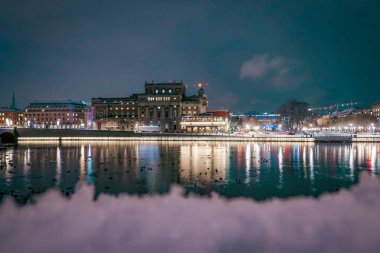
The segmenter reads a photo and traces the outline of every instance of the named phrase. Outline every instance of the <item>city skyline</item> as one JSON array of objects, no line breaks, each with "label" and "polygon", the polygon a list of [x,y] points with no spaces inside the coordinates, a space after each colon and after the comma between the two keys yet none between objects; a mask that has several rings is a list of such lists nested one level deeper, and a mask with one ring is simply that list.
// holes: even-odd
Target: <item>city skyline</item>
[{"label": "city skyline", "polygon": [[[307,103],[311,111],[317,110],[334,110],[339,111],[339,108],[342,109],[350,107],[355,108],[370,108],[379,103],[378,99],[377,101],[348,101],[345,103],[339,103],[341,102],[327,104],[323,105],[314,105],[310,104],[306,101],[302,101]],[[14,90],[12,96],[9,100],[11,102],[7,103],[0,104],[0,108],[23,109],[29,104],[36,101],[50,101],[54,102],[65,101],[83,101],[88,103],[92,103],[90,101],[94,99],[101,98],[105,98],[104,96],[100,96],[92,98],[88,101],[80,98],[75,100],[70,98],[53,99],[45,98],[41,98],[35,99],[28,101],[22,101],[21,104],[25,104],[25,106],[19,106],[18,100],[16,98]],[[255,113],[260,113],[255,108],[251,108],[246,111],[230,111],[230,112],[250,114]],[[278,105],[273,111],[265,110],[259,111],[266,113],[276,113],[281,105]],[[210,110],[218,110],[217,108],[213,108],[211,104]],[[119,98],[123,96],[121,96],[111,96],[114,98]],[[139,93],[128,94],[133,95],[142,94],[141,92]],[[218,109],[221,110],[229,110],[226,108]],[[293,98],[289,98],[286,100],[295,99]],[[129,97],[126,94],[124,97]],[[171,84],[171,81],[167,82]],[[191,86],[196,86],[195,84]],[[188,87],[188,85],[185,86]]]},{"label": "city skyline", "polygon": [[242,1],[235,3],[208,1],[197,1],[192,3],[163,1],[150,3],[146,1],[135,3],[127,1],[115,1],[113,5],[100,3],[90,4],[86,1],[67,1],[63,2],[47,1],[36,2],[18,1],[3,3],[0,12],[0,53],[0,81],[2,89],[0,96],[1,106],[8,106],[11,93],[15,91],[18,105],[22,108],[35,99],[48,99],[59,100],[66,99],[90,101],[93,97],[127,96],[139,92],[144,81],[166,82],[170,80],[180,80],[189,85],[199,82],[209,82],[207,89],[211,109],[228,109],[232,111],[274,111],[286,100],[293,97],[317,106],[354,101],[359,101],[368,106],[379,100],[375,91],[380,80],[377,72],[379,53],[377,46],[380,42],[377,30],[379,2],[371,1],[320,1],[316,2]]}]

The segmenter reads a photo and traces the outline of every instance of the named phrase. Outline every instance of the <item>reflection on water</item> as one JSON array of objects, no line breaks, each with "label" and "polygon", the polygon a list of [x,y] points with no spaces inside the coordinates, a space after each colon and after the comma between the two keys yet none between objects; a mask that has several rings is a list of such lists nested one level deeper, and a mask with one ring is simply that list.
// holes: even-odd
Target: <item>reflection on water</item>
[{"label": "reflection on water", "polygon": [[72,195],[78,182],[82,181],[95,186],[94,199],[103,193],[116,195],[120,193],[139,194],[168,192],[172,184],[180,184],[189,192],[195,192],[201,194],[209,194],[214,191],[226,197],[248,197],[259,200],[275,197],[285,198],[298,195],[317,196],[325,192],[334,192],[342,188],[358,183],[360,170],[367,170],[375,177],[380,171],[380,144],[355,144],[345,145],[341,144],[273,143],[263,143],[169,142],[73,142],[60,145],[56,143],[25,143],[16,148],[1,152],[0,179],[0,199],[9,194],[20,204],[32,201],[34,195],[55,187],[59,188],[64,196]]}]

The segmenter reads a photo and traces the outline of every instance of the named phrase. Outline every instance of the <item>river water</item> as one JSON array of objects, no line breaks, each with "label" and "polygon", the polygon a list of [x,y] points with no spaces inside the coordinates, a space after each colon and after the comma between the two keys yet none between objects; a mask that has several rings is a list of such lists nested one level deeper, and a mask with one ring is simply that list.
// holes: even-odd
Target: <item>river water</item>
[{"label": "river water", "polygon": [[93,196],[95,202],[101,194],[117,195],[125,193],[139,195],[168,193],[172,185],[181,185],[187,194],[192,193],[208,196],[214,191],[227,198],[244,197],[260,201],[276,198],[285,199],[300,196],[318,197],[323,194],[333,193],[343,188],[348,188],[359,183],[359,173],[365,171],[376,178],[380,171],[380,144],[367,143],[349,144],[280,143],[204,142],[137,142],[65,142],[61,144],[45,142],[27,142],[0,152],[1,163],[0,168],[0,201],[9,195],[21,206],[34,202],[35,197],[53,188],[59,189],[64,197],[70,199],[76,191],[76,187],[80,182],[95,186]]}]

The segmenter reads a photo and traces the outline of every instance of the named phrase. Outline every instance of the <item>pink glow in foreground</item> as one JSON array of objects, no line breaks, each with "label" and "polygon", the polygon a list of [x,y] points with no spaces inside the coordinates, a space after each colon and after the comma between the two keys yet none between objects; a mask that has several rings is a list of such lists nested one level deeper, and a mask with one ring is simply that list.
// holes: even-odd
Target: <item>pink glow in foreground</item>
[{"label": "pink glow in foreground", "polygon": [[170,194],[163,196],[150,196],[140,197],[125,195],[117,197],[102,195],[98,201],[92,202],[93,189],[86,185],[80,186],[70,200],[65,199],[57,192],[52,191],[38,198],[37,204],[19,208],[9,199],[0,207],[0,252],[114,252],[377,252],[380,247],[379,235],[380,231],[380,181],[363,174],[360,185],[348,191],[344,190],[332,195],[325,195],[319,199],[296,198],[289,200],[277,200],[260,203],[247,199],[226,200],[216,194],[211,198],[192,196],[188,198],[183,197],[181,188],[173,188]]}]

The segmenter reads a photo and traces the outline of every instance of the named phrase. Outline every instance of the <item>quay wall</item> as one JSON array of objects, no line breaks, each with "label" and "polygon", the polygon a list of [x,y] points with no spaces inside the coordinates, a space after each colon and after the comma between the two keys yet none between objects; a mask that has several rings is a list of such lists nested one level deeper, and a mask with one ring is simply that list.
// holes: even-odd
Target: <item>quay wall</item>
[{"label": "quay wall", "polygon": [[342,136],[336,136],[337,138],[333,136],[322,137],[308,137],[300,136],[278,135],[255,135],[250,137],[244,136],[227,135],[183,134],[151,134],[135,133],[131,131],[113,131],[91,130],[58,129],[40,129],[18,128],[17,133],[19,142],[28,141],[224,141],[257,142],[369,142],[380,143],[380,135],[375,135],[353,136],[346,140],[346,138],[342,141]]},{"label": "quay wall", "polygon": [[191,134],[151,134],[135,133],[131,131],[112,131],[90,130],[53,129],[18,129],[18,142],[27,141],[106,141],[234,141],[257,142],[314,142],[314,138],[308,137],[279,135],[275,136],[258,136],[254,137],[219,135],[207,135],[201,134],[197,135]]},{"label": "quay wall", "polygon": [[357,137],[353,137],[352,139],[352,142],[380,142],[380,136],[366,136],[360,137],[361,136]]}]

